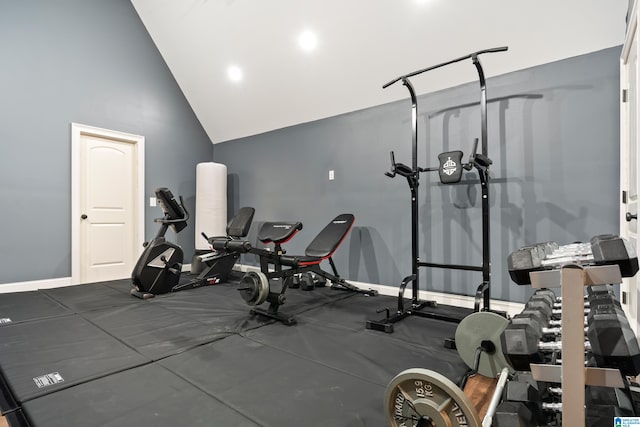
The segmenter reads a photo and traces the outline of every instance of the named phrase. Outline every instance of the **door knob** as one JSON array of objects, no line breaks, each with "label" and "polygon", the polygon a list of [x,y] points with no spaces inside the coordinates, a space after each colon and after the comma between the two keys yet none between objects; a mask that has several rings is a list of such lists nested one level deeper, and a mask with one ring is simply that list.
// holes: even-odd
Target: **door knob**
[{"label": "door knob", "polygon": [[88,216],[86,214],[82,214],[81,217],[82,220],[84,220],[88,218]]},{"label": "door knob", "polygon": [[637,220],[637,212],[636,214],[632,214],[629,212],[627,212],[625,216],[626,221],[629,222],[633,219]]}]

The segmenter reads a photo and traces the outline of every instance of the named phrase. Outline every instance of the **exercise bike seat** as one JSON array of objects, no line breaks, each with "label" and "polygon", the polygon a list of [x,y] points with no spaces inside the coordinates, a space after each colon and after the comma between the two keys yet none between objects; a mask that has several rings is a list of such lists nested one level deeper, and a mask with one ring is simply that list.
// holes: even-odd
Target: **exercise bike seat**
[{"label": "exercise bike seat", "polygon": [[255,213],[255,209],[251,207],[241,207],[234,217],[229,221],[226,228],[227,236],[216,236],[210,237],[202,233],[214,251],[203,256],[213,259],[217,256],[219,257],[220,253],[225,254],[231,252],[237,252],[244,253],[248,252],[251,248],[250,242],[240,240],[248,234]]},{"label": "exercise bike seat", "polygon": [[323,229],[312,241],[305,250],[305,256],[299,258],[300,265],[318,264],[323,260],[331,257],[343,241],[352,228],[355,218],[353,214],[340,214]]},{"label": "exercise bike seat", "polygon": [[264,244],[275,243],[273,244],[279,245],[288,241],[299,231],[301,230],[303,226],[301,222],[264,222],[258,232],[257,238]]}]

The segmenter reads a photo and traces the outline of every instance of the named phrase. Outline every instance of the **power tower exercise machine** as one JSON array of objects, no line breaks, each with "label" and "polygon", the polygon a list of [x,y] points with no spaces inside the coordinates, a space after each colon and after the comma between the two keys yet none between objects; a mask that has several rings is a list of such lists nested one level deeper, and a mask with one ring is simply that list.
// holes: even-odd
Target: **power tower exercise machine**
[{"label": "power tower exercise machine", "polygon": [[[482,272],[482,282],[476,290],[473,312],[490,311],[490,262],[489,167],[492,162],[488,156],[487,125],[487,102],[485,77],[479,58],[482,54],[507,51],[508,47],[498,47],[478,51],[455,59],[401,76],[383,85],[384,89],[400,81],[408,89],[411,101],[412,123],[412,166],[395,162],[393,150],[391,154],[392,170],[384,174],[392,178],[398,175],[406,177],[411,193],[412,245],[412,274],[404,278],[400,285],[396,312],[392,314],[387,307],[378,312],[386,312],[386,317],[380,320],[366,322],[366,328],[392,333],[394,323],[412,315],[450,321],[459,322],[462,318],[436,310],[423,310],[429,307],[436,308],[438,304],[434,301],[419,301],[419,267],[475,271]],[[478,139],[474,143],[474,147],[468,162],[462,163],[463,152],[453,151],[438,155],[440,166],[423,168],[418,166],[418,103],[416,93],[409,79],[414,76],[470,58],[478,73],[480,87],[481,151],[476,154]],[[475,169],[478,173],[481,186],[482,208],[482,266],[437,263],[420,261],[419,254],[419,207],[418,192],[420,173],[438,171],[442,184],[452,184],[460,181],[464,169],[468,171]],[[409,283],[413,284],[410,307],[404,307],[404,293]]]}]

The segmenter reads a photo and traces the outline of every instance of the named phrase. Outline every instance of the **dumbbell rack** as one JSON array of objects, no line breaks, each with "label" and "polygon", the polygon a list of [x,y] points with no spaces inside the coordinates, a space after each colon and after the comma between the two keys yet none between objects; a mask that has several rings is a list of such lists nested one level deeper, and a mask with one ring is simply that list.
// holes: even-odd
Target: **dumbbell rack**
[{"label": "dumbbell rack", "polygon": [[585,426],[585,385],[624,388],[624,380],[619,370],[606,368],[585,367],[584,306],[584,287],[593,285],[618,284],[622,282],[622,276],[618,265],[584,266],[568,264],[559,269],[530,272],[530,276],[532,288],[561,288],[562,304],[562,365],[531,364],[531,371],[535,381],[560,382],[562,386],[562,413],[563,425],[572,426]]}]

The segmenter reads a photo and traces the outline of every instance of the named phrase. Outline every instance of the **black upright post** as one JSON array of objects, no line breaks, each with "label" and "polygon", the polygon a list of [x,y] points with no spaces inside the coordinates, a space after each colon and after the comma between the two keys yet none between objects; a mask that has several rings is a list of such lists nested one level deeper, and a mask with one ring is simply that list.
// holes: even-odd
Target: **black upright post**
[{"label": "black upright post", "polygon": [[481,152],[484,156],[488,156],[487,124],[487,106],[486,87],[486,83],[484,74],[482,66],[479,59],[478,55],[473,55],[472,58],[473,63],[477,70],[479,77],[480,88],[481,92],[480,101],[481,123]]},{"label": "black upright post", "polygon": [[[482,311],[490,311],[490,288],[491,278],[490,245],[490,217],[489,194],[489,168],[478,169],[481,184],[482,204],[482,238],[483,246],[482,250],[483,254],[482,272],[483,280],[476,294],[482,301]],[[488,159],[487,105],[486,84],[484,73],[478,55],[472,55],[472,61],[478,72],[481,93],[480,100],[481,126],[481,154]],[[476,300],[476,304],[475,311],[479,311],[479,301]]]},{"label": "black upright post", "polygon": [[403,85],[408,89],[411,98],[412,126],[412,176],[410,181],[411,197],[412,244],[412,274],[413,278],[412,289],[412,304],[415,305],[419,303],[419,260],[418,256],[419,250],[419,205],[418,194],[419,180],[418,157],[418,112],[417,97],[414,89],[408,78],[402,80]]}]

